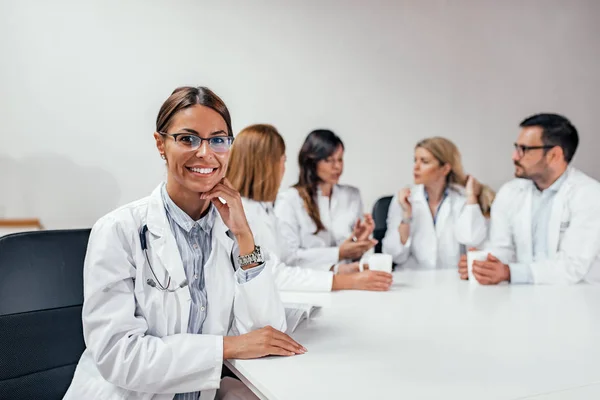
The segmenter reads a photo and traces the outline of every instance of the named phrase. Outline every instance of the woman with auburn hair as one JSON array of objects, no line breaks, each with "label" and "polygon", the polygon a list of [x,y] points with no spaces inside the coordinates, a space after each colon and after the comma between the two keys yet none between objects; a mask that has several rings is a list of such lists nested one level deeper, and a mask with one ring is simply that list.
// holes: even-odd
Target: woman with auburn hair
[{"label": "woman with auburn hair", "polygon": [[420,141],[415,147],[413,172],[415,185],[401,189],[391,202],[387,223],[388,229],[382,243],[382,252],[392,255],[395,263],[400,265],[406,262],[411,254],[416,260],[420,269],[457,268],[460,257],[468,248],[481,245],[487,237],[487,224],[485,216],[489,216],[491,205],[495,194],[489,187],[482,185],[472,176],[465,175],[459,151],[455,144],[443,137],[432,137]]},{"label": "woman with auburn hair", "polygon": [[298,182],[291,188],[280,193],[276,203],[275,212],[280,222],[280,231],[288,250],[284,258],[285,263],[324,270],[329,264],[344,270],[352,268],[346,263],[358,260],[378,242],[369,238],[374,228],[374,222],[370,214],[363,214],[363,204],[359,190],[351,186],[339,184],[343,169],[344,145],[340,138],[329,130],[320,129],[311,132],[307,137],[299,153],[298,159],[300,170]]},{"label": "woman with auburn hair", "polygon": [[[285,170],[285,141],[273,126],[264,124],[248,126],[238,134],[235,143],[232,147],[227,175],[232,184],[241,194],[245,212],[256,240],[280,260],[285,258],[287,248],[279,233],[279,222],[272,208]],[[322,270],[304,268],[278,263],[272,270],[278,288],[282,290],[305,291],[322,291],[352,289],[381,291],[389,289],[392,281],[391,274],[379,271],[369,271],[333,274],[330,264],[323,266]],[[348,266],[348,270],[358,269],[356,263]]]}]

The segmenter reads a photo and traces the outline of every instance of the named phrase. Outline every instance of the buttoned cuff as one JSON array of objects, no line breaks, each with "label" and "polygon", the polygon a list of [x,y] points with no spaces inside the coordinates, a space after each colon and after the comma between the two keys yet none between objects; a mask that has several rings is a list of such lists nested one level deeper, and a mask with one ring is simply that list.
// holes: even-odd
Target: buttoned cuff
[{"label": "buttoned cuff", "polygon": [[265,267],[265,263],[261,264],[247,270],[240,268],[236,271],[236,279],[239,284],[247,283],[258,276],[263,271]]},{"label": "buttoned cuff", "polygon": [[533,283],[533,275],[531,269],[529,265],[524,263],[509,263],[510,275],[510,282],[518,284],[528,284]]}]

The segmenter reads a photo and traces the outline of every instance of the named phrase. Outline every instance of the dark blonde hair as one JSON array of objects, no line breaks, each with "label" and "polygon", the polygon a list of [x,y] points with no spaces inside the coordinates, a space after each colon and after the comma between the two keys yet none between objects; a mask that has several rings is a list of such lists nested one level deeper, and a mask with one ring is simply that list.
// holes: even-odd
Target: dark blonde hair
[{"label": "dark blonde hair", "polygon": [[229,165],[226,176],[235,188],[240,192],[241,196],[257,201],[275,201],[280,184],[279,165],[281,158],[285,153],[285,142],[274,126],[263,124],[257,124],[246,127],[237,135],[230,152]]},{"label": "dark blonde hair", "polygon": [[[447,139],[442,137],[425,138],[416,144],[415,148],[422,148],[428,150],[438,161],[442,165],[448,164],[452,167],[447,177],[447,185],[457,185],[462,187],[466,186],[468,176],[464,172],[460,152],[454,143]],[[478,202],[483,214],[488,216],[490,212],[492,203],[495,197],[495,192],[488,186],[482,184],[482,189],[478,199]]]}]

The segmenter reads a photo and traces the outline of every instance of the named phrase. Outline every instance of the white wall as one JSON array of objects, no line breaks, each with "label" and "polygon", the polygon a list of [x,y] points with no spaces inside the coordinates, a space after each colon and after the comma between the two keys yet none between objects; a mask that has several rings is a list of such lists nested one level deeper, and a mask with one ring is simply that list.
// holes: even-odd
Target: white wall
[{"label": "white wall", "polygon": [[267,122],[278,126],[288,145],[288,171],[283,184],[293,184],[297,175],[296,154],[306,134],[315,127],[331,127],[346,143],[346,170],[342,181],[361,187],[366,205],[410,182],[413,143],[426,136],[445,135],[459,144],[467,171],[496,188],[512,176],[511,152],[521,118],[540,111],[564,112],[579,128],[582,142],[574,164],[600,179],[598,156],[600,141],[596,121],[600,100],[600,2],[592,0],[484,1],[477,0],[433,1],[317,1],[285,2],[274,0],[252,1],[156,1],[0,0],[0,211],[8,217],[40,217],[48,228],[90,226],[97,218],[117,206],[145,195],[164,177],[164,167],[153,146],[152,131],[159,106],[177,85],[207,85],[222,96],[230,108],[236,132],[250,123]]}]

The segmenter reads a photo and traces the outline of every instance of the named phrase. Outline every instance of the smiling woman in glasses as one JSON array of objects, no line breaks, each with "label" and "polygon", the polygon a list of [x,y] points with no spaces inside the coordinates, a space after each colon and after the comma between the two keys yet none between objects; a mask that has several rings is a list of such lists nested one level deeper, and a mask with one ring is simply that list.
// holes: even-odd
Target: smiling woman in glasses
[{"label": "smiling woman in glasses", "polygon": [[[224,177],[233,140],[230,115],[224,103],[216,94],[204,87],[182,87],[174,91],[159,110],[154,137],[159,154],[166,161],[167,178],[150,196],[119,208],[100,219],[93,227],[84,266],[83,330],[87,348],[81,358],[65,399],[198,399],[201,391],[203,399],[212,399],[220,386],[223,360],[233,358],[255,358],[271,355],[291,355],[304,353],[305,349],[284,333],[286,326],[284,310],[271,274],[273,261],[255,243],[242,206],[240,195]],[[227,384],[235,390],[249,390],[243,386]]]}]

